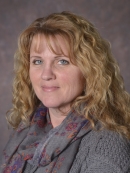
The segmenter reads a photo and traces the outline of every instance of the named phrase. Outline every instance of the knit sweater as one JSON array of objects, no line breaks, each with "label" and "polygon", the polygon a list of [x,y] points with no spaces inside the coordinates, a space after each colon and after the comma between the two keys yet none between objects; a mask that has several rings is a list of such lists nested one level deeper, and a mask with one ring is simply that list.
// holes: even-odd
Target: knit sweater
[{"label": "knit sweater", "polygon": [[[69,173],[130,173],[130,142],[125,139],[118,134],[107,130],[97,131],[92,130],[85,136],[83,138],[80,144],[80,146]],[[39,167],[35,172],[32,167],[28,164],[27,164],[25,168],[24,173],[43,173],[42,168],[43,167]]]},{"label": "knit sweater", "polygon": [[99,129],[101,130],[96,130],[92,129],[90,123],[82,116],[78,116],[76,112],[73,111],[69,113],[65,120],[64,120],[59,127],[53,128],[46,107],[40,106],[32,117],[31,124],[28,128],[21,122],[17,130],[14,132],[4,150],[3,155],[3,159],[2,166],[0,170],[1,173],[48,173],[48,169],[50,173],[130,173],[130,141],[126,139],[122,136],[115,132],[105,129],[100,129],[101,125],[100,123],[97,123],[95,129]]},{"label": "knit sweater", "polygon": [[115,133],[110,131],[104,130],[99,132],[97,131],[92,130],[91,132],[84,137],[80,145],[79,150],[76,157],[74,162],[70,171],[70,173],[130,173],[130,142],[129,142],[122,137]]}]

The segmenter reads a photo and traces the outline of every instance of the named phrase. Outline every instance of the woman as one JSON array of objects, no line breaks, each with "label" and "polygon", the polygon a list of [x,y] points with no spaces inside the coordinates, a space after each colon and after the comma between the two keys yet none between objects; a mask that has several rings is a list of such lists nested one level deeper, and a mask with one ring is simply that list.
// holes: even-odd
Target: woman
[{"label": "woman", "polygon": [[3,159],[1,171],[3,173],[82,173],[130,173],[130,95],[124,90],[124,86],[122,78],[119,72],[119,68],[111,53],[109,44],[101,37],[93,25],[88,21],[69,12],[61,12],[52,14],[44,18],[37,19],[20,35],[18,45],[18,50],[15,56],[15,76],[13,88],[13,107],[7,119],[14,129],[15,129],[3,153]]}]

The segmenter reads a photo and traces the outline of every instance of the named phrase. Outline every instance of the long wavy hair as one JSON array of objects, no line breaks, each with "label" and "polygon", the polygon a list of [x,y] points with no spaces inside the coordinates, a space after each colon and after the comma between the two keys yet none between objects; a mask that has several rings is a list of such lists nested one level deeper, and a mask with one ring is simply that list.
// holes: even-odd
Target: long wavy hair
[{"label": "long wavy hair", "polygon": [[117,132],[124,135],[128,138],[130,138],[130,95],[125,91],[123,79],[122,79],[118,65],[111,53],[110,45],[107,41],[102,38],[96,28],[90,22],[83,18],[72,13],[68,12],[64,12],[60,13],[54,13],[46,17],[40,18],[34,21],[20,36],[18,42],[18,49],[15,55],[15,61],[14,68],[15,76],[13,84],[13,107],[7,117],[9,123],[16,129],[21,121],[28,123],[30,116],[40,103],[40,101],[35,94],[31,83],[29,75],[30,55],[30,48],[33,37],[38,34],[43,34],[47,38],[48,44],[53,51],[55,51],[52,46],[50,41],[50,37],[54,39],[56,44],[60,47],[58,44],[56,37],[58,35],[62,36],[66,41],[69,46],[68,47],[69,56],[73,63],[75,63],[80,69],[85,79],[85,83],[84,94],[78,97],[73,101],[72,108],[89,119],[93,127],[95,126],[95,122],[98,121],[102,123],[103,127]]}]

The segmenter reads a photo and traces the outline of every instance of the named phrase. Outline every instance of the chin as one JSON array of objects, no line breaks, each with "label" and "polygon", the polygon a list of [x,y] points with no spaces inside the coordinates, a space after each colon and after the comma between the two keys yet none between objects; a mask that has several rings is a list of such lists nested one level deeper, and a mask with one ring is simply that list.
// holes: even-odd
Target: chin
[{"label": "chin", "polygon": [[56,102],[48,102],[42,101],[43,105],[48,108],[57,108],[61,105],[54,103]]}]

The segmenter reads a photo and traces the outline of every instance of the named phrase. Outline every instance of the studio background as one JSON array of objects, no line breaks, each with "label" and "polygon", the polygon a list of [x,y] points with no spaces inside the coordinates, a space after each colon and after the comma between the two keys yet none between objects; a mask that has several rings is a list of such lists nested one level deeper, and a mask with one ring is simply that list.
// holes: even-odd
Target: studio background
[{"label": "studio background", "polygon": [[2,0],[0,3],[0,157],[1,159],[1,154],[4,147],[7,142],[9,135],[10,131],[7,125],[5,115],[7,110],[11,109],[12,93],[13,67],[13,61],[14,53],[17,48],[17,39],[20,33],[30,24],[37,18],[42,17],[54,12],[69,11],[73,12],[86,18],[92,22],[98,29],[103,37],[105,37],[111,43],[112,51],[115,57],[119,64],[123,78],[124,78],[126,90],[130,93],[130,31],[130,0],[68,0],[8,0]]}]

